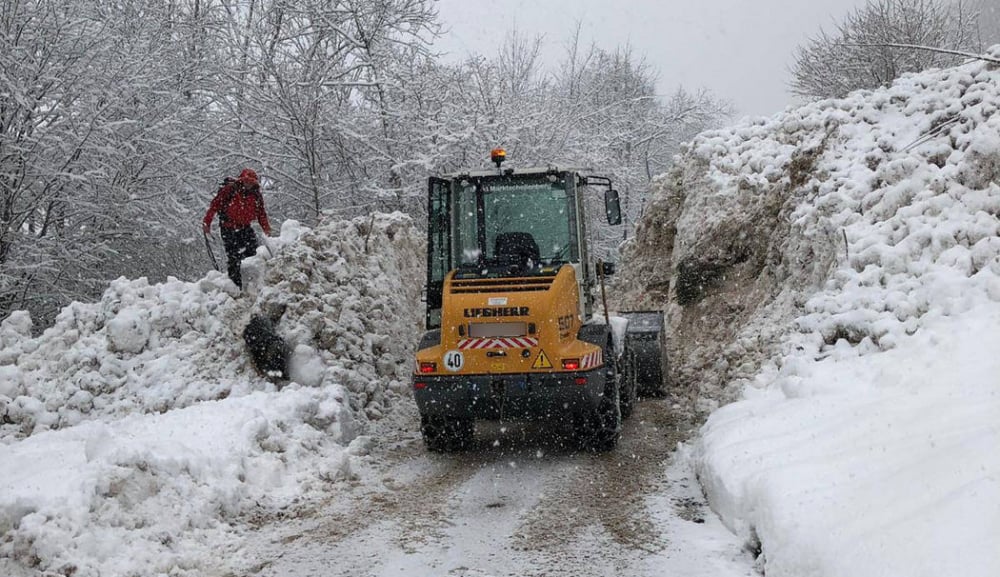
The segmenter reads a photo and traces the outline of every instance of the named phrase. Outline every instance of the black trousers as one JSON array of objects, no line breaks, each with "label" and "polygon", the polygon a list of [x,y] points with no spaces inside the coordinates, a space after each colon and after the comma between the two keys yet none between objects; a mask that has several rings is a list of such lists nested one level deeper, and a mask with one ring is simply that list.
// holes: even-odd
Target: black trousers
[{"label": "black trousers", "polygon": [[258,246],[256,235],[251,227],[236,229],[221,228],[221,234],[228,260],[228,275],[235,284],[242,288],[242,283],[240,265],[243,259],[254,255]]}]

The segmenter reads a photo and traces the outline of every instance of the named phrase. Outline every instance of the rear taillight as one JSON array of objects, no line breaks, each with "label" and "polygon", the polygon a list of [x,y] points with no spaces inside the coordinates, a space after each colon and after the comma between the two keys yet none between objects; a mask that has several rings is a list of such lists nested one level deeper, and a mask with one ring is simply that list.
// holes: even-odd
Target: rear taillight
[{"label": "rear taillight", "polygon": [[576,385],[586,385],[587,383],[587,378],[585,377],[575,377],[574,381]]},{"label": "rear taillight", "polygon": [[425,382],[414,382],[413,387],[417,390],[421,390],[426,389],[427,385]]},{"label": "rear taillight", "polygon": [[562,365],[564,370],[578,370],[580,366],[579,359],[562,359]]},{"label": "rear taillight", "polygon": [[419,362],[419,372],[423,374],[436,372],[436,363],[432,362]]}]

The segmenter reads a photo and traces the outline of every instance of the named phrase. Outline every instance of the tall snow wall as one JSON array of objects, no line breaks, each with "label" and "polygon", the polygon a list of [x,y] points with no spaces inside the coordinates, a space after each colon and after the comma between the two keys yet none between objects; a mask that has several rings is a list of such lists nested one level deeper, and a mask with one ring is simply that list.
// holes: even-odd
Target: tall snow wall
[{"label": "tall snow wall", "polygon": [[[373,441],[365,430],[407,394],[407,382],[421,319],[419,297],[424,260],[424,241],[409,217],[395,212],[346,221],[323,221],[312,230],[290,220],[245,263],[243,294],[223,274],[213,271],[195,283],[172,279],[160,284],[122,278],[112,282],[98,303],[71,303],[39,337],[32,337],[31,318],[18,312],[0,323],[0,554],[0,574],[123,575],[249,574],[255,557],[242,548],[246,521],[283,511],[329,494],[331,484],[353,477],[351,460],[364,457]],[[269,315],[291,349],[289,380],[275,383],[253,369],[242,338],[243,329],[254,314]]]},{"label": "tall snow wall", "polygon": [[703,133],[687,146],[671,171],[657,178],[652,187],[652,201],[625,251],[620,284],[623,305],[663,307],[669,327],[669,384],[675,393],[702,400],[705,409],[736,398],[744,385],[755,380],[765,365],[800,347],[822,352],[840,340],[889,350],[935,302],[934,272],[941,266],[959,270],[969,285],[991,294],[997,266],[1000,162],[1000,122],[996,65],[980,63],[904,77],[887,89],[854,93],[845,99],[820,101],[767,118],[747,118],[731,128]]},{"label": "tall snow wall", "polygon": [[[976,60],[962,66],[906,76],[887,88],[824,101],[698,136],[654,187],[655,199],[627,250],[620,285],[625,288],[624,305],[664,307],[669,325],[670,387],[683,406],[710,413],[693,448],[694,465],[712,508],[758,555],[760,570],[772,577],[880,575],[991,577],[1000,563],[1000,384],[1000,113],[1000,66]],[[1000,60],[1000,45],[989,52]]]},{"label": "tall snow wall", "polygon": [[269,387],[266,379],[252,368],[241,334],[253,313],[276,317],[276,328],[292,349],[290,380],[304,386],[341,385],[349,392],[350,407],[358,419],[378,418],[386,411],[392,395],[406,387],[411,352],[420,327],[420,284],[412,281],[422,276],[424,241],[409,217],[396,212],[346,221],[325,220],[313,230],[290,221],[283,224],[281,234],[244,263],[246,294],[241,294],[223,273],[212,272],[198,282],[169,281],[151,286],[144,278],[115,280],[97,303],[71,303],[42,335],[31,338],[31,320],[26,313],[14,313],[0,326],[0,433],[21,437],[34,431],[73,425],[85,419],[141,412],[161,412]]}]

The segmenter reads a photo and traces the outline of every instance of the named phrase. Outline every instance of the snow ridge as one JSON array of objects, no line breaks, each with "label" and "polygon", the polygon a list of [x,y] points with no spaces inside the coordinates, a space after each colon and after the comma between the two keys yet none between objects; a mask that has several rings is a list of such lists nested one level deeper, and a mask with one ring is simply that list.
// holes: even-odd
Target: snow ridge
[{"label": "snow ridge", "polygon": [[742,397],[710,415],[696,453],[699,475],[715,509],[729,526],[762,546],[761,562],[769,576],[924,575],[992,575],[1000,560],[1000,452],[1000,392],[995,351],[1000,342],[1000,98],[1000,72],[994,64],[977,63],[905,76],[888,88],[815,103],[764,119],[748,119],[731,128],[702,134],[692,142],[671,173],[657,180],[657,199],[627,252],[636,265],[621,280],[636,301],[670,298],[672,386],[699,399],[702,410]]}]

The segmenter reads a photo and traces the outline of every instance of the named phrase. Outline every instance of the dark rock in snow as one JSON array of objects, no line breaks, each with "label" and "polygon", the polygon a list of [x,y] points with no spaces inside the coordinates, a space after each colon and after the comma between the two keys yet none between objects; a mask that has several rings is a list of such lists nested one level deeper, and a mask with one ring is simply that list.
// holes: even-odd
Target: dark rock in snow
[{"label": "dark rock in snow", "polygon": [[278,335],[270,318],[260,315],[253,315],[243,332],[243,337],[254,365],[257,370],[272,380],[288,378],[288,347],[282,338]]}]

